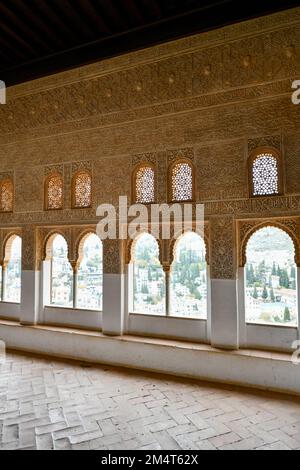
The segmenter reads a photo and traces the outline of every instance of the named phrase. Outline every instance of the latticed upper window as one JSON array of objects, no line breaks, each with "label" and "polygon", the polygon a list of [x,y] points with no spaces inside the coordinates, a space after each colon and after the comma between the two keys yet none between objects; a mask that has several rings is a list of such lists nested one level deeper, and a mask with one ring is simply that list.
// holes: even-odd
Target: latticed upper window
[{"label": "latticed upper window", "polygon": [[46,185],[46,208],[49,209],[61,209],[63,205],[63,180],[61,176],[61,175],[56,174],[58,175],[53,175],[48,178]]},{"label": "latticed upper window", "polygon": [[178,162],[173,165],[171,171],[171,192],[173,201],[185,201],[193,199],[193,169],[191,165],[187,162]]},{"label": "latticed upper window", "polygon": [[135,177],[135,199],[137,203],[149,203],[154,202],[155,195],[154,172],[153,168],[150,166],[143,166],[137,170]]},{"label": "latticed upper window", "polygon": [[262,153],[257,156],[254,160],[252,164],[252,172],[253,192],[253,196],[279,194],[279,176],[278,161],[276,157],[271,153]]},{"label": "latticed upper window", "polygon": [[91,207],[92,187],[91,175],[87,172],[81,172],[76,174],[74,178],[73,187],[73,207]]},{"label": "latticed upper window", "polygon": [[14,200],[13,193],[14,189],[12,180],[6,180],[1,183],[0,190],[0,205],[1,211],[5,212],[9,212],[13,210],[13,198]]}]

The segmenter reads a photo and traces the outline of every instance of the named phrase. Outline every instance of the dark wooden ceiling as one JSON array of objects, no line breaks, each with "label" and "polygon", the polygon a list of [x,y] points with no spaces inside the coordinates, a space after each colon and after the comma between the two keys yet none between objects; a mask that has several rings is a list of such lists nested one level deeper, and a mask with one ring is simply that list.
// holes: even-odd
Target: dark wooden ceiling
[{"label": "dark wooden ceiling", "polygon": [[62,0],[9,0],[0,2],[0,79],[11,85],[81,65],[168,40],[203,31],[246,19],[299,5],[300,1],[290,0],[218,0]]}]

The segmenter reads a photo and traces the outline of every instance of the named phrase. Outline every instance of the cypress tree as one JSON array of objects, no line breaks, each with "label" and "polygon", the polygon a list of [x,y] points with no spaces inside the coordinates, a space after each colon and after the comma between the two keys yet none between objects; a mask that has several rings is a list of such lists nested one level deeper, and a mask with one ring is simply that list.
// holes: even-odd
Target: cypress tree
[{"label": "cypress tree", "polygon": [[290,322],[291,320],[290,311],[288,307],[286,305],[284,312],[284,322]]},{"label": "cypress tree", "polygon": [[267,300],[268,296],[268,292],[266,286],[267,285],[264,285],[262,293],[262,298],[265,300]]},{"label": "cypress tree", "polygon": [[252,296],[254,299],[258,299],[258,294],[256,285],[255,284],[254,289],[252,295]]}]

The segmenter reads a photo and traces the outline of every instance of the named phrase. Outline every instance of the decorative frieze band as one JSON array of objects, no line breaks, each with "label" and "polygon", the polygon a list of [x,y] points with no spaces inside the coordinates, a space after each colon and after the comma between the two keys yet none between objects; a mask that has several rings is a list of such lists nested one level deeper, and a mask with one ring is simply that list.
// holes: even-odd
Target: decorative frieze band
[{"label": "decorative frieze band", "polygon": [[[204,213],[206,221],[210,216],[223,215],[225,216],[230,215],[237,218],[244,217],[265,217],[288,216],[290,215],[295,216],[300,215],[300,195],[292,195],[290,196],[278,196],[243,199],[212,201],[204,202]],[[70,225],[78,223],[96,224],[98,220],[96,216],[96,208],[89,208],[85,209],[65,209],[58,211],[15,212],[11,213],[0,213],[0,222],[1,226],[20,226],[26,224],[34,224],[38,226],[45,224],[63,224]],[[99,204],[107,202],[99,200]],[[98,201],[95,201],[96,206],[97,208]],[[195,203],[193,209],[195,215]],[[201,201],[196,202],[201,203]]]}]

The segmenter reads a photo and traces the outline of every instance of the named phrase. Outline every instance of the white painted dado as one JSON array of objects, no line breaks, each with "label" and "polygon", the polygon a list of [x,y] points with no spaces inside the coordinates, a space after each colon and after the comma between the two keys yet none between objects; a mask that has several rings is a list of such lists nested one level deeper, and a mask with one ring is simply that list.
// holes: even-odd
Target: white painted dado
[{"label": "white painted dado", "polygon": [[102,312],[100,311],[68,308],[48,306],[45,306],[40,320],[39,324],[56,325],[74,327],[86,329],[97,330],[102,330]]},{"label": "white painted dado", "polygon": [[165,337],[197,342],[208,343],[207,334],[207,321],[203,320],[177,317],[139,314],[129,314],[127,333],[142,336]]},{"label": "white painted dado", "polygon": [[220,347],[227,349],[238,349],[238,326],[237,303],[237,286],[235,280],[229,280],[211,279],[211,343],[213,346]]},{"label": "white painted dado", "polygon": [[0,339],[5,341],[7,348],[15,349],[86,361],[134,368],[193,378],[241,385],[291,393],[300,395],[300,379],[299,366],[292,363],[290,354],[243,350],[237,351],[218,350],[208,346],[195,343],[188,343],[165,340],[124,336],[114,337],[105,336],[101,333],[67,329],[55,327],[31,326],[23,326],[17,323],[0,321]]},{"label": "white painted dado", "polygon": [[4,302],[0,302],[0,318],[4,319],[8,319],[15,320],[19,321],[20,315],[20,307],[21,309],[20,303],[14,303],[8,302],[2,301]]},{"label": "white painted dado", "polygon": [[259,349],[263,349],[277,351],[281,351],[292,352],[293,350],[292,343],[298,339],[298,331],[297,327],[283,327],[274,325],[246,324],[246,345],[243,347],[249,347]]}]

